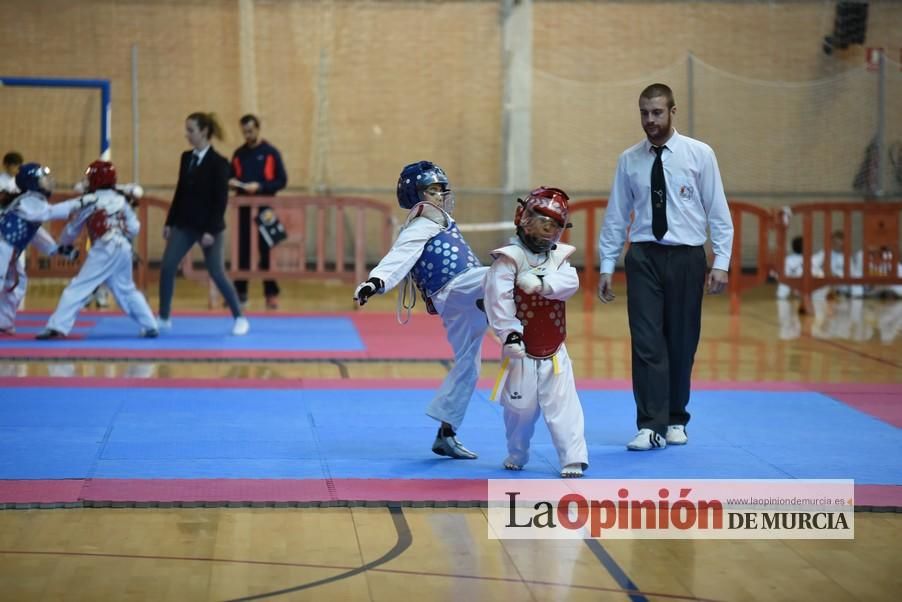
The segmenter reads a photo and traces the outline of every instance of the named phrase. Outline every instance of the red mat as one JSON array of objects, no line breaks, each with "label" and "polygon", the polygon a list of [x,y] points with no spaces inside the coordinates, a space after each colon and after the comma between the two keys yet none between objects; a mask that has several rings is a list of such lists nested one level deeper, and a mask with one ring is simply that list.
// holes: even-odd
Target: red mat
[{"label": "red mat", "polygon": [[[29,358],[42,359],[121,360],[125,354],[129,360],[244,360],[255,361],[278,360],[326,360],[335,359],[358,360],[452,360],[453,354],[440,318],[423,314],[414,315],[406,325],[400,325],[394,313],[366,313],[358,311],[323,314],[309,313],[275,313],[248,314],[252,324],[251,332],[245,340],[254,340],[253,321],[255,316],[269,319],[325,316],[335,318],[346,318],[351,321],[365,347],[363,350],[321,350],[287,351],[283,349],[265,349],[265,342],[255,348],[204,350],[187,348],[179,349],[148,348],[143,339],[135,337],[133,349],[68,347],[65,340],[49,343],[45,346],[22,348],[5,347],[0,337],[0,358],[19,359]],[[500,358],[500,346],[487,331],[483,346],[483,358],[491,360]],[[172,317],[179,318],[222,316],[224,312],[178,312]],[[17,317],[17,324],[47,323],[37,312]],[[34,332],[19,332],[6,340],[34,340]],[[73,340],[86,337],[74,332],[69,338]],[[79,324],[94,324],[88,320]]]},{"label": "red mat", "polygon": [[[480,506],[485,505],[487,497],[487,481],[482,479],[188,479],[74,479],[70,480],[0,480],[0,508],[91,506],[118,506],[201,505],[206,506],[283,504],[305,506],[364,505]],[[902,511],[902,486],[884,485],[855,485],[855,505],[857,510]]]},{"label": "red mat", "polygon": [[896,391],[886,393],[829,393],[830,396],[874,417],[893,425],[898,428],[902,428],[902,395]]}]

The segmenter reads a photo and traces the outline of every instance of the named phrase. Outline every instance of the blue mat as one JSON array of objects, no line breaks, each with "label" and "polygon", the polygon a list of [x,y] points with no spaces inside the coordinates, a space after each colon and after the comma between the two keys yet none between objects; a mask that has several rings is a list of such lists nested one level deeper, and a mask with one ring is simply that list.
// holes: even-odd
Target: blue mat
[{"label": "blue mat", "polygon": [[[350,317],[313,316],[309,317],[251,316],[251,331],[247,336],[235,337],[231,335],[233,320],[230,316],[174,316],[174,329],[163,332],[158,339],[138,339],[139,326],[125,315],[91,315],[80,318],[80,323],[94,322],[92,326],[76,326],[68,339],[61,341],[37,341],[32,339],[10,338],[0,339],[0,348],[19,349],[47,349],[56,346],[78,349],[138,349],[161,350],[257,350],[297,352],[302,351],[360,351],[366,349]],[[39,333],[44,326],[17,326],[17,333],[22,334]]]},{"label": "blue mat", "polygon": [[[474,461],[453,461],[430,454],[436,423],[423,414],[432,390],[311,390],[18,388],[5,390],[0,399],[0,479],[127,478],[442,478],[554,478],[559,464],[545,425],[538,424],[530,463],[521,474],[499,468],[506,454],[500,407],[486,400],[486,392],[476,393],[459,437],[481,457]],[[588,476],[601,478],[851,478],[860,484],[902,484],[902,431],[819,393],[704,391],[695,393],[690,408],[694,416],[689,428],[690,445],[649,453],[626,452],[624,444],[634,433],[634,406],[630,391],[582,391],[591,464]]]}]

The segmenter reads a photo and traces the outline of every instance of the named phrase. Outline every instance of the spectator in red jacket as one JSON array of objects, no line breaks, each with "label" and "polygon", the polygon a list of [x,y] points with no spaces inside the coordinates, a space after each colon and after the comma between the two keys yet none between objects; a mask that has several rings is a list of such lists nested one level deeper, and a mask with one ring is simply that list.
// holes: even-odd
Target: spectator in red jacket
[{"label": "spectator in red jacket", "polygon": [[[239,195],[273,196],[286,186],[287,178],[280,153],[276,148],[260,137],[260,122],[257,116],[248,114],[239,119],[245,143],[234,151],[232,158],[230,186]],[[252,231],[256,229],[252,223],[250,207],[239,207],[239,269],[250,269],[250,248]],[[278,305],[279,286],[275,280],[264,280],[264,292],[267,309],[276,309]],[[260,258],[258,268],[267,271],[270,267],[270,247],[258,232],[257,239]],[[236,280],[234,284],[242,304],[247,304],[247,280]],[[270,208],[260,207],[257,215]]]}]

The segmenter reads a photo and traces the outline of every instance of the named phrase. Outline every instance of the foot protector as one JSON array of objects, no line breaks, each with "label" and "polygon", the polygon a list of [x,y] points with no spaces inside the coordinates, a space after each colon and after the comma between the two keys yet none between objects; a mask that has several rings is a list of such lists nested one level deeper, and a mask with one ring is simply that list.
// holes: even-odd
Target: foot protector
[{"label": "foot protector", "polygon": [[562,468],[560,474],[561,478],[582,478],[584,474],[583,464],[579,463],[575,463],[566,465]]},{"label": "foot protector", "polygon": [[437,455],[449,457],[456,459],[477,459],[477,454],[464,447],[454,435],[448,436],[437,435],[431,450]]}]

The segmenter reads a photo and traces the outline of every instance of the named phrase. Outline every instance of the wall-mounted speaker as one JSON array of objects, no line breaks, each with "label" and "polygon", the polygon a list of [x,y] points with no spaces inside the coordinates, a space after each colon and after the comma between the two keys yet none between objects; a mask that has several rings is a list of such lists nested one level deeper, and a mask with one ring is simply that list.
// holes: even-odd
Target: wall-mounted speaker
[{"label": "wall-mounted speaker", "polygon": [[853,44],[863,44],[866,37],[868,10],[868,1],[863,1],[837,1],[834,23],[834,29],[832,34],[824,38],[823,50],[828,55],[832,53],[835,48],[844,49]]}]

